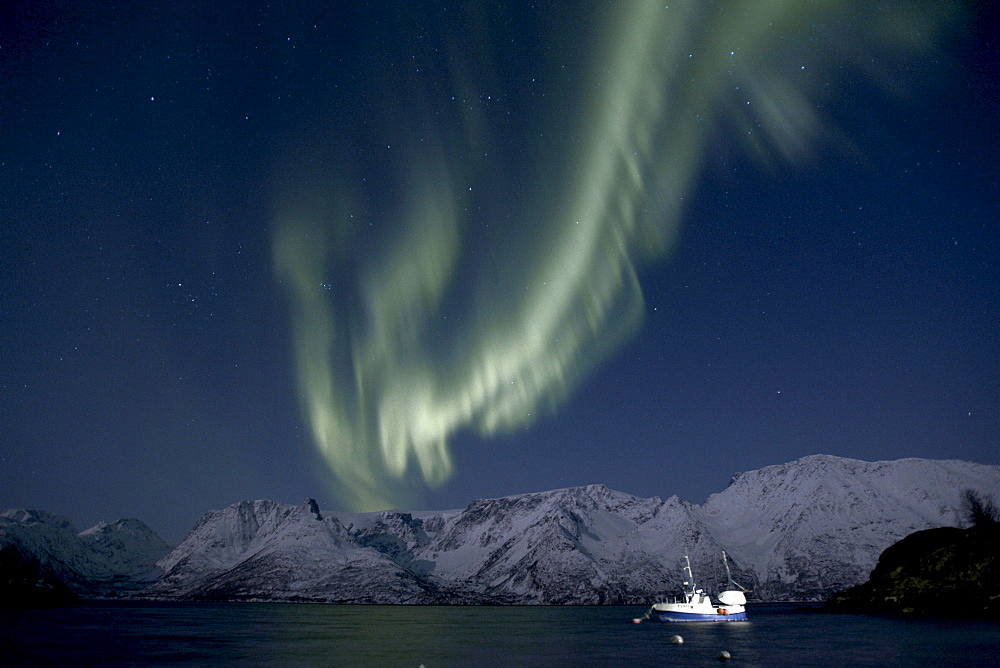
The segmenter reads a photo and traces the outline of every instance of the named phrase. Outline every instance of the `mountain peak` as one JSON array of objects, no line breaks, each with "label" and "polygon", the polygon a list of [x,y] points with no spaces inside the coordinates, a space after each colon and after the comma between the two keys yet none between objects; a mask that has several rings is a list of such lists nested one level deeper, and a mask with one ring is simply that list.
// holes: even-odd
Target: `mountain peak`
[{"label": "mountain peak", "polygon": [[37,524],[46,524],[51,526],[58,527],[76,533],[77,531],[72,522],[67,518],[63,516],[53,514],[43,510],[19,508],[0,511],[0,517],[22,525],[31,526]]},{"label": "mountain peak", "polygon": [[316,519],[321,520],[323,519],[317,502],[315,499],[309,498],[304,502],[308,504],[310,512],[316,516]]}]

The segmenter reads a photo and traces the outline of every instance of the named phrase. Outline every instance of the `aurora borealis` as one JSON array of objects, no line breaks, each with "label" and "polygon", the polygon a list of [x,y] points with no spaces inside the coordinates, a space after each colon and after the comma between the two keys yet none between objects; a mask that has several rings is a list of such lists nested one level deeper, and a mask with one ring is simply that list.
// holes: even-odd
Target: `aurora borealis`
[{"label": "aurora borealis", "polygon": [[[538,140],[517,157],[491,161],[479,180],[459,176],[463,153],[497,153],[491,138],[464,139],[456,129],[489,121],[415,122],[418,128],[383,171],[401,176],[388,186],[405,192],[383,254],[378,243],[367,249],[356,283],[326,290],[326,265],[339,251],[326,228],[355,224],[350,204],[316,210],[314,197],[304,192],[306,205],[278,211],[274,252],[277,272],[291,284],[299,389],[315,442],[348,492],[347,501],[363,511],[407,503],[392,493],[392,480],[404,478],[412,462],[428,484],[440,484],[453,473],[448,439],[465,426],[485,436],[531,424],[540,410],[558,410],[581,375],[639,328],[644,307],[636,264],[664,259],[683,217],[685,199],[697,184],[707,143],[724,120],[746,129],[739,138],[765,157],[798,158],[824,136],[817,80],[837,85],[832,63],[865,69],[864,56],[877,55],[882,63],[928,55],[936,34],[955,18],[937,7],[901,6],[877,13],[850,3],[676,3],[672,8],[641,2],[605,6],[602,26],[593,30],[587,54],[553,52],[550,58],[581,58],[578,103],[563,106],[538,122],[541,128],[574,127],[572,143]],[[526,220],[532,229],[521,238],[501,232],[490,242],[501,249],[516,245],[526,249],[517,263],[489,254],[462,273],[463,240],[471,217],[460,206],[499,170],[540,169],[555,175],[548,187],[532,190],[527,199],[495,197],[486,204],[485,217]],[[459,313],[460,325],[445,324],[442,302],[462,280],[478,297]],[[344,317],[342,289],[354,287],[361,295],[360,318]],[[421,53],[411,75],[417,89],[433,86]],[[363,179],[351,171],[312,186],[337,193],[339,182]],[[377,87],[379,72],[363,72]],[[467,28],[442,22],[448,32]],[[455,78],[444,63],[445,81]]]},{"label": "aurora borealis", "polygon": [[[599,482],[642,495],[706,494],[734,471],[819,452],[870,459],[920,456],[994,462],[998,433],[995,202],[987,194],[993,167],[976,125],[996,95],[978,46],[992,34],[987,10],[939,3],[775,2],[389,3],[160,7],[149,13],[59,5],[17,10],[2,62],[7,70],[4,235],[5,332],[14,352],[4,408],[2,503],[51,507],[79,498],[84,518],[145,502],[176,523],[194,511],[244,498],[316,496],[353,510],[464,504],[472,498]],[[702,488],[682,470],[711,470]]]}]

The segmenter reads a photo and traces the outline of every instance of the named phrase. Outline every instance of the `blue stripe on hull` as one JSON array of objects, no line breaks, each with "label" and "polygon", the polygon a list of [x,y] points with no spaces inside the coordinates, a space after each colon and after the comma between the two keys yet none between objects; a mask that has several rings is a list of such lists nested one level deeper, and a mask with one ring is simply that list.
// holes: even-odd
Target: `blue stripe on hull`
[{"label": "blue stripe on hull", "polygon": [[740,621],[747,621],[746,612],[734,613],[726,615],[672,612],[654,611],[651,616],[654,620],[662,622],[694,622],[717,621],[721,622]]}]

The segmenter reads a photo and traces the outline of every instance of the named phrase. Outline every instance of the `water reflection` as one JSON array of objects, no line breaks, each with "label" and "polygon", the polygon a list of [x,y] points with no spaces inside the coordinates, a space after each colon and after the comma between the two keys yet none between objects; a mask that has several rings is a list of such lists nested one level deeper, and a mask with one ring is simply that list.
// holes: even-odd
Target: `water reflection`
[{"label": "water reflection", "polygon": [[[673,624],[631,623],[644,607],[507,607],[355,606],[292,604],[145,604],[98,605],[56,610],[0,613],[0,660],[9,664],[134,664],[138,663],[276,665],[568,665],[717,665],[720,651],[730,651],[733,665],[937,665],[982,664],[1000,651],[1000,625],[988,622],[952,622],[806,613],[787,605],[754,605],[752,621],[741,623]],[[675,633],[685,637],[683,645],[669,643]]]}]

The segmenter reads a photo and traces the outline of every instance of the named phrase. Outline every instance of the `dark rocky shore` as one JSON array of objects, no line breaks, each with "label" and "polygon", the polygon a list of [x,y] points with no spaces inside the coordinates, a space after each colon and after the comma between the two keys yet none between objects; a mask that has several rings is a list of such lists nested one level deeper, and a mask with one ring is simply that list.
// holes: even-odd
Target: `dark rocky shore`
[{"label": "dark rocky shore", "polygon": [[828,612],[914,615],[952,617],[1000,617],[1000,523],[985,522],[967,529],[944,527],[915,532],[886,549],[882,554],[868,581],[836,594],[829,599],[822,609]]},{"label": "dark rocky shore", "polygon": [[80,604],[80,599],[67,585],[60,580],[44,573],[37,562],[23,555],[14,547],[0,548],[0,610],[15,609],[29,609],[59,607]]}]

